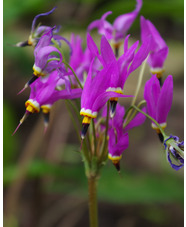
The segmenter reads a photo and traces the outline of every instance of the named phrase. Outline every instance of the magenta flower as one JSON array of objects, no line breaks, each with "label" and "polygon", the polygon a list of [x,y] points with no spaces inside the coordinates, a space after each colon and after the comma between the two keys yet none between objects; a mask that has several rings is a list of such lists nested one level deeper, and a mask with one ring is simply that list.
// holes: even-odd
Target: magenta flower
[{"label": "magenta flower", "polygon": [[[148,56],[151,46],[151,37],[148,37],[147,41],[141,45],[141,46],[137,52],[135,53],[136,50],[139,42],[138,41],[133,44],[129,49],[128,46],[128,40],[129,36],[126,37],[124,45],[124,54],[117,60],[109,43],[106,38],[102,36],[100,47],[101,54],[100,55],[98,49],[91,36],[88,33],[87,39],[87,43],[90,50],[100,61],[102,64],[104,68],[112,68],[112,71],[110,71],[110,80],[108,88],[107,86],[107,91],[117,92],[115,93],[123,94],[123,91],[124,85],[129,75],[139,67],[146,58]],[[117,98],[111,97],[111,117],[113,117],[115,112],[115,108],[117,103]]]},{"label": "magenta flower", "polygon": [[73,99],[81,97],[82,91],[82,89],[78,88],[69,90],[67,87],[67,89],[61,90],[57,90],[56,87],[58,85],[64,84],[66,88],[66,84],[68,87],[67,79],[60,74],[62,73],[58,70],[54,70],[56,71],[51,72],[48,78],[40,78],[34,82],[30,85],[31,89],[30,95],[29,99],[25,102],[26,111],[24,116],[23,117],[20,121],[20,123],[16,129],[14,133],[16,132],[19,127],[23,122],[27,116],[33,113],[37,113],[41,110],[39,109],[41,108],[46,118],[44,119],[48,119],[50,110],[53,104],[60,99]]},{"label": "magenta flower", "polygon": [[151,48],[152,46],[151,52],[148,59],[148,63],[150,67],[152,74],[162,74],[163,70],[164,63],[167,57],[169,48],[168,47],[165,42],[162,38],[158,31],[152,23],[148,20],[141,16],[141,36],[142,42],[146,42],[146,38],[150,35],[152,36],[152,43]]},{"label": "magenta flower", "polygon": [[[123,118],[125,114],[125,110],[124,107],[123,107],[118,104],[116,108],[116,113],[112,120],[111,118],[109,121],[109,125],[108,136],[109,134],[108,153],[109,151],[108,158],[111,160],[118,170],[120,169],[119,163],[122,156],[123,151],[127,149],[129,145],[129,138],[128,131],[133,128],[143,124],[146,118],[143,114],[139,113],[128,123],[124,129],[123,126],[125,122]],[[103,112],[102,116],[106,117],[106,107]],[[145,108],[143,108],[143,111],[145,111]]]},{"label": "magenta flower", "polygon": [[[153,118],[160,124],[162,128],[165,128],[167,124],[166,122],[169,111],[170,111],[173,97],[173,79],[171,75],[168,76],[164,82],[164,83],[161,89],[160,84],[158,80],[154,74],[151,79],[146,82],[144,90],[144,98],[147,102],[147,106],[148,114]],[[156,130],[158,130],[157,126],[153,123],[152,124],[152,128]]]},{"label": "magenta flower", "polygon": [[[54,7],[53,9],[48,12],[39,14],[35,16],[32,23],[31,32],[29,37],[27,41],[17,43],[16,46],[18,47],[31,46],[35,47],[37,44],[40,38],[44,33],[48,32],[51,28],[52,27],[46,26],[42,26],[40,25],[36,27],[36,22],[39,17],[46,16],[50,15],[57,7]],[[54,33],[58,33],[60,28],[60,26],[58,26],[54,29]]]},{"label": "magenta flower", "polygon": [[41,76],[43,77],[50,73],[57,68],[61,67],[62,58],[62,54],[61,53],[57,48],[50,45],[51,44],[51,40],[53,36],[53,29],[55,28],[52,28],[41,37],[37,45],[34,50],[35,62],[33,66],[33,77],[26,83],[24,87],[18,94],[19,94],[22,92],[30,85]]},{"label": "magenta flower", "polygon": [[108,68],[104,68],[100,71],[99,71],[94,75],[93,76],[92,69],[94,61],[94,59],[91,64],[87,78],[84,87],[81,98],[81,106],[80,115],[84,116],[83,121],[83,127],[81,136],[83,140],[89,125],[92,118],[96,118],[99,111],[111,97],[115,98],[116,97],[130,97],[132,96],[128,96],[111,91],[107,91],[108,86],[109,88],[110,80],[110,76],[113,72],[114,68],[113,69],[112,65]]},{"label": "magenta flower", "polygon": [[93,21],[88,27],[88,28],[89,33],[92,29],[97,28],[99,33],[102,35],[104,35],[108,40],[112,40],[111,39],[116,43],[118,43],[121,39],[125,38],[126,34],[136,18],[141,8],[142,4],[142,0],[137,0],[137,2],[136,9],[133,11],[129,13],[118,16],[113,23],[113,25],[109,23],[106,19],[107,16],[113,12],[110,11],[104,14],[101,18],[101,19]]}]

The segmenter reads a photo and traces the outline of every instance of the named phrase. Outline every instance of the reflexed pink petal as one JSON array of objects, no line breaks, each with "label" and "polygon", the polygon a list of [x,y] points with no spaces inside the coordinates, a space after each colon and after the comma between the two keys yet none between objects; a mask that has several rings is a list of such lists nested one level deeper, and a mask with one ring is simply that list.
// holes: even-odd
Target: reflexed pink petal
[{"label": "reflexed pink petal", "polygon": [[40,17],[42,16],[46,16],[51,14],[57,7],[54,7],[53,9],[48,12],[39,14],[35,16],[33,20],[32,25],[31,33],[33,33],[35,29],[36,20]]},{"label": "reflexed pink petal", "polygon": [[34,56],[36,57],[38,52],[42,47],[49,46],[51,44],[51,40],[53,36],[53,30],[56,28],[54,27],[52,28],[43,35],[41,37],[39,40],[39,41],[36,46],[34,50]]},{"label": "reflexed pink petal", "polygon": [[151,68],[152,67],[158,67],[162,68],[165,60],[167,58],[168,52],[168,47],[165,42],[162,38],[158,31],[152,23],[148,20],[147,20],[143,17],[140,18],[141,24],[141,38],[143,43],[147,42],[146,41],[146,38],[150,35],[152,36],[151,51],[152,51],[149,57],[148,62]]},{"label": "reflexed pink petal", "polygon": [[128,71],[129,74],[138,68],[147,57],[151,49],[151,41],[152,39],[150,35],[146,40],[146,42],[142,43],[142,44],[140,48],[136,54],[135,55],[132,63],[129,69],[129,73]]},{"label": "reflexed pink petal", "polygon": [[95,43],[89,33],[87,35],[87,45],[89,49],[94,55],[94,56],[98,57],[99,55],[99,51]]},{"label": "reflexed pink petal", "polygon": [[132,12],[118,16],[115,20],[113,24],[113,27],[116,32],[115,39],[116,40],[123,38],[124,38],[127,32],[130,28],[137,16],[141,8],[142,4],[142,0],[137,0],[137,2],[136,9]]},{"label": "reflexed pink petal", "polygon": [[35,58],[35,64],[36,66],[42,68],[40,69],[44,69],[44,68],[46,65],[49,55],[53,52],[54,52],[58,53],[60,57],[60,61],[58,61],[58,63],[59,65],[62,60],[62,56],[59,50],[56,48],[52,46],[47,46],[42,48],[37,52],[37,54]]},{"label": "reflexed pink petal", "polygon": [[91,22],[87,29],[89,33],[92,29],[97,28],[98,30],[99,26],[100,28],[101,22],[100,20],[96,20],[92,22]]},{"label": "reflexed pink petal", "polygon": [[170,75],[169,75],[164,82],[163,87],[162,85],[161,93],[160,93],[157,105],[157,113],[156,118],[159,124],[160,123],[165,123],[167,118],[167,116],[171,108],[173,97],[173,77]]},{"label": "reflexed pink petal", "polygon": [[[157,76],[153,76],[151,79],[146,82],[144,90],[144,99],[146,100],[147,104],[147,110],[149,115],[155,118],[156,117],[156,113],[155,110],[157,106],[156,107],[160,91],[160,85],[158,85],[159,82],[157,78],[155,77]],[[156,95],[156,97],[153,96]],[[159,90],[158,88],[159,86]],[[156,102],[155,100],[156,98]]]},{"label": "reflexed pink petal", "polygon": [[111,154],[113,156],[120,156],[123,152],[123,151],[127,149],[129,145],[129,138],[128,133],[122,133],[119,135],[117,135],[117,140],[116,142],[116,137],[114,129],[110,129],[108,135],[109,133],[109,139],[108,150],[109,154]]},{"label": "reflexed pink petal", "polygon": [[130,36],[130,34],[128,34],[125,39],[124,44],[124,54],[128,49],[128,40]]},{"label": "reflexed pink petal", "polygon": [[112,62],[116,62],[116,59],[113,51],[109,43],[105,37],[106,36],[102,36],[101,43],[101,55],[103,59],[103,60],[106,65],[112,63]]},{"label": "reflexed pink petal", "polygon": [[154,68],[158,67],[162,68],[164,64],[165,59],[167,58],[168,52],[168,47],[165,47],[155,52],[152,52],[148,58],[148,62],[151,67]]}]

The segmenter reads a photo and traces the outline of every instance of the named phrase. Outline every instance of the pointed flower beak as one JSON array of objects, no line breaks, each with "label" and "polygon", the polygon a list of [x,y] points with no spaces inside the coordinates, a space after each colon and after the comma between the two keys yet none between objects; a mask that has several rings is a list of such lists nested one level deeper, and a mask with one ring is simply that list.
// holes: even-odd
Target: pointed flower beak
[{"label": "pointed flower beak", "polygon": [[89,126],[92,118],[87,116],[84,116],[82,123],[81,138],[82,139],[84,139],[87,132]]},{"label": "pointed flower beak", "polygon": [[118,98],[111,98],[110,101],[110,108],[111,106],[110,113],[110,117],[113,118],[115,114],[116,110],[117,102],[118,102]]},{"label": "pointed flower beak", "polygon": [[108,154],[108,158],[110,159],[117,170],[119,173],[120,171],[120,161],[122,157],[122,155],[118,156],[113,156],[110,154]]},{"label": "pointed flower beak", "polygon": [[43,113],[44,119],[44,135],[46,133],[49,123],[50,112],[51,106],[52,105],[42,105],[41,108]]},{"label": "pointed flower beak", "polygon": [[26,111],[22,118],[21,118],[20,122],[13,133],[12,132],[12,136],[15,134],[23,122],[25,121],[29,114],[30,113]]},{"label": "pointed flower beak", "polygon": [[17,94],[17,95],[21,94],[24,90],[36,80],[38,79],[38,76],[37,76],[33,74],[33,77],[24,85],[23,89],[20,90]]},{"label": "pointed flower beak", "polygon": [[11,46],[19,47],[31,46],[29,45],[31,45],[27,39],[26,41],[20,42],[19,42],[16,44]]}]

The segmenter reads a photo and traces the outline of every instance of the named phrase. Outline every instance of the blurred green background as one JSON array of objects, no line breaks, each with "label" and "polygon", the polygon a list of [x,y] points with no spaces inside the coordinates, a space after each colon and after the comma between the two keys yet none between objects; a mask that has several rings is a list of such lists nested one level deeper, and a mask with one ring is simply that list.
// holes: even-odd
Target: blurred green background
[{"label": "blurred green background", "polygon": [[[41,114],[36,114],[28,118],[13,137],[11,135],[25,111],[24,103],[29,97],[29,88],[18,96],[16,95],[32,74],[33,59],[33,48],[17,48],[10,45],[27,39],[30,32],[31,24],[35,15],[48,11],[55,6],[58,7],[52,15],[39,19],[43,24],[52,25],[58,24],[62,25],[61,33],[65,38],[69,38],[71,33],[79,34],[86,38],[86,29],[90,22],[98,18],[107,11],[111,10],[114,13],[107,18],[111,23],[118,15],[132,11],[136,4],[135,0],[117,0],[113,1],[83,0],[54,1],[38,0],[6,0],[3,5],[4,9],[4,46],[4,123],[3,127],[4,133],[3,141],[4,151],[4,227],[20,226],[27,227],[33,226],[42,227],[65,226],[69,227],[88,226],[87,188],[87,184],[82,161],[78,153],[79,146],[77,138],[67,110],[64,101],[60,101],[55,104],[51,114],[51,121],[47,132],[43,137],[43,120]],[[155,133],[150,126],[150,122],[146,121],[144,125],[130,132],[130,145],[123,156],[120,176],[109,161],[102,170],[98,188],[100,226],[132,227],[145,226],[183,226],[183,169],[177,172],[172,169],[167,162],[161,145]],[[178,136],[183,140],[183,75],[184,71],[183,56],[183,34],[184,2],[180,0],[144,0],[140,14],[154,23],[169,46],[169,55],[165,65],[165,75],[172,74],[174,78],[174,96],[173,105],[169,115],[167,132]],[[129,32],[135,40],[140,38],[139,15]],[[126,89],[131,94],[135,89],[134,83],[139,72],[138,70],[127,82]],[[148,67],[146,67],[144,82],[150,77]],[[130,103],[130,99],[124,102],[119,101],[127,107]],[[138,97],[143,99],[143,90]],[[96,37],[96,32],[92,35]]]}]

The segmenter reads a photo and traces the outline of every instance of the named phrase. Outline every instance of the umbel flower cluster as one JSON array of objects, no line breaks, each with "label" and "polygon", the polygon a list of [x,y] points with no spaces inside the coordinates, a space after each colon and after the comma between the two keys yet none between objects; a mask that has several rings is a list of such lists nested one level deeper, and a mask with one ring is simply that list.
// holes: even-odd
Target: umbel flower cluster
[{"label": "umbel flower cluster", "polygon": [[[81,148],[83,157],[90,165],[93,165],[90,160],[96,160],[97,165],[103,165],[108,156],[119,172],[120,168],[119,163],[123,153],[129,145],[129,130],[143,124],[146,118],[150,119],[153,128],[157,133],[165,149],[167,155],[167,159],[171,166],[176,170],[180,169],[183,165],[183,152],[184,146],[183,142],[179,142],[179,138],[175,136],[167,136],[164,131],[167,124],[167,117],[171,107],[173,96],[173,79],[172,75],[168,75],[163,81],[164,63],[167,57],[169,48],[153,24],[142,16],[140,17],[141,41],[137,41],[130,45],[129,42],[131,36],[128,31],[139,13],[142,6],[142,0],[137,0],[136,8],[132,12],[118,16],[112,24],[107,21],[107,17],[113,12],[106,12],[101,18],[94,21],[88,26],[87,30],[86,49],[81,48],[83,41],[81,37],[72,33],[70,41],[66,39],[59,34],[60,26],[54,26],[52,27],[40,25],[36,26],[36,23],[40,17],[47,16],[54,12],[55,8],[48,12],[37,15],[32,22],[31,32],[27,41],[16,43],[17,47],[33,46],[34,54],[33,75],[26,83],[24,87],[19,93],[23,92],[26,88],[30,88],[30,95],[28,99],[25,103],[26,110],[24,115],[14,133],[23,122],[30,114],[37,113],[41,110],[43,112],[45,129],[46,131],[49,121],[49,117],[50,111],[54,103],[61,99],[65,99],[67,104],[79,114],[78,118],[81,122],[82,128],[78,131],[78,124],[74,121],[81,144]],[[141,77],[143,74],[144,67],[147,62],[149,69],[149,79],[146,83],[144,89],[144,100],[140,102],[136,107],[135,102],[138,94],[125,94],[124,86],[129,76],[137,69],[141,66]],[[118,98],[126,99],[132,97],[133,101],[130,107],[126,109],[118,103]],[[100,36],[100,45],[96,45],[91,35],[93,28]],[[68,62],[63,53],[63,46],[65,42],[68,46],[69,50]],[[69,101],[74,98],[76,101]],[[120,51],[124,53],[119,55]]]}]

